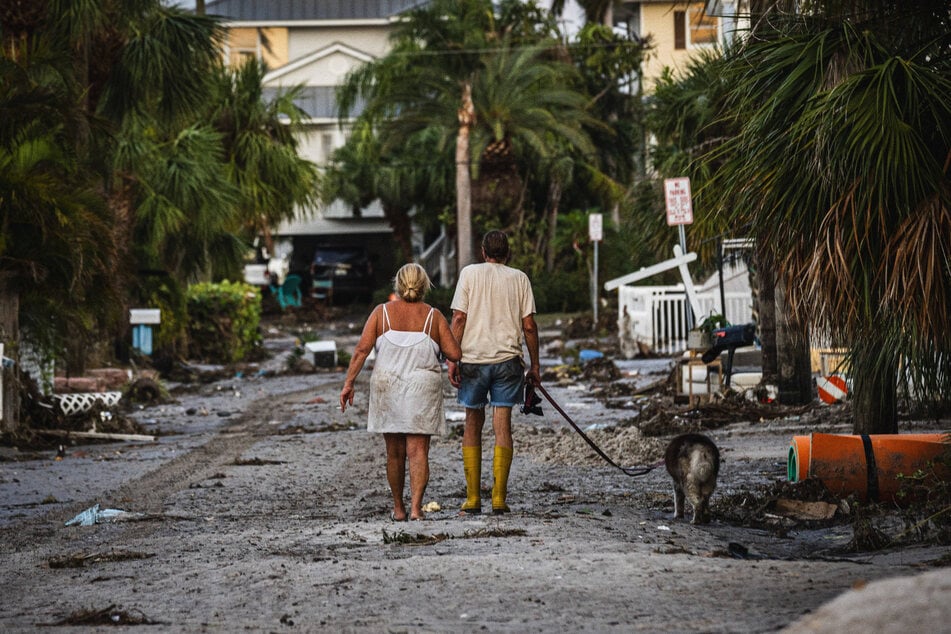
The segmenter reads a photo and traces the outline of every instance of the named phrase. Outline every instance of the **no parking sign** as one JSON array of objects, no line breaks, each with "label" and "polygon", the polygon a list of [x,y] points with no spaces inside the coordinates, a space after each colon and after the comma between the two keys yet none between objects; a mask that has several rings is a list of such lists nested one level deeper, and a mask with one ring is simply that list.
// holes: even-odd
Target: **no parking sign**
[{"label": "no parking sign", "polygon": [[685,177],[664,179],[667,222],[669,226],[692,224],[693,218],[690,179]]}]

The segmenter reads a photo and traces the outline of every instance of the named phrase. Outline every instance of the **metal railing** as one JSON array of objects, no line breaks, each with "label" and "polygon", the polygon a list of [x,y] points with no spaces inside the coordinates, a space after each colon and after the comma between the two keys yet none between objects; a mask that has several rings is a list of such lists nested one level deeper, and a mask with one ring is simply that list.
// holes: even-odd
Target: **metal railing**
[{"label": "metal railing", "polygon": [[446,288],[451,286],[455,283],[456,273],[455,243],[446,235],[445,227],[442,227],[439,236],[416,258],[416,262],[424,267],[434,284]]}]

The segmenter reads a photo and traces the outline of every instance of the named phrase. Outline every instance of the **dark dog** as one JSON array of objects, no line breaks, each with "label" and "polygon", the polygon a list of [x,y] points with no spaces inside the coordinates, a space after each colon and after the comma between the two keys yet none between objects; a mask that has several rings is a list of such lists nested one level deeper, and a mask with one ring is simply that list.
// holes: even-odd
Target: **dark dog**
[{"label": "dark dog", "polygon": [[685,496],[693,508],[692,524],[708,523],[709,519],[709,499],[715,488],[720,460],[718,448],[710,438],[701,434],[688,433],[680,435],[671,440],[665,452],[665,466],[673,481],[674,488],[675,518],[680,519],[684,517],[684,509]]}]

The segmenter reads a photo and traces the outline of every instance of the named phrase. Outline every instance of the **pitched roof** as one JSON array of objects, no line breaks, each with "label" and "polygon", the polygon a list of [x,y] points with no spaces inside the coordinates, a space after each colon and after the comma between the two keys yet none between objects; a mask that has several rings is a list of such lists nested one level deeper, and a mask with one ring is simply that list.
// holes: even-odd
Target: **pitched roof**
[{"label": "pitched roof", "polygon": [[206,4],[206,13],[222,16],[232,21],[241,22],[284,22],[326,20],[366,20],[390,18],[409,9],[427,4],[426,0],[212,0]]}]

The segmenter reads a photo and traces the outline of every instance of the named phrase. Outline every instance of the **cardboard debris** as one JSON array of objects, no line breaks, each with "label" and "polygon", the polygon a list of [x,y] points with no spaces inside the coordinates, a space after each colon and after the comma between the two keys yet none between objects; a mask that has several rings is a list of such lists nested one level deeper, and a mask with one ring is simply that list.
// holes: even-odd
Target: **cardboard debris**
[{"label": "cardboard debris", "polygon": [[811,502],[782,498],[776,500],[774,511],[783,516],[801,520],[827,520],[832,518],[838,508],[838,505],[820,501]]}]

